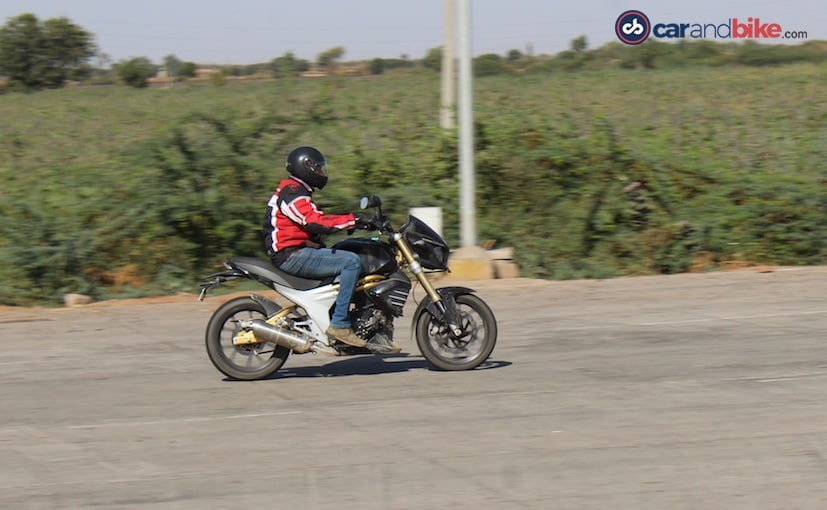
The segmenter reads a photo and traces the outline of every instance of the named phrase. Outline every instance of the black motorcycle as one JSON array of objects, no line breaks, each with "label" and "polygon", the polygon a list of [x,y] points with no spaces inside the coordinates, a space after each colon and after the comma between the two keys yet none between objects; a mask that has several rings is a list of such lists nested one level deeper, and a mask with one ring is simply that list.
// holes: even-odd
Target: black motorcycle
[{"label": "black motorcycle", "polygon": [[497,323],[488,305],[469,288],[456,286],[435,288],[428,277],[428,273],[447,271],[449,248],[443,239],[421,220],[413,216],[398,230],[394,230],[381,209],[381,200],[374,195],[361,200],[361,209],[376,208],[378,221],[374,227],[381,234],[374,239],[350,238],[333,245],[334,249],[352,251],[360,256],[362,268],[350,312],[353,331],[368,343],[366,347],[357,348],[332,341],[325,335],[339,286],[336,278],[321,280],[300,278],[280,271],[268,260],[249,257],[234,257],[224,263],[226,270],[211,275],[201,282],[200,301],[211,290],[230,280],[252,279],[277,292],[293,304],[284,307],[265,297],[254,293],[228,301],[218,308],[209,320],[205,341],[209,358],[218,370],[230,378],[252,380],[268,377],[282,367],[290,353],[315,353],[331,355],[386,354],[394,333],[393,320],[402,315],[414,281],[420,282],[426,294],[413,314],[412,333],[423,356],[434,368],[453,371],[474,369],[486,360],[494,349],[497,337]]}]

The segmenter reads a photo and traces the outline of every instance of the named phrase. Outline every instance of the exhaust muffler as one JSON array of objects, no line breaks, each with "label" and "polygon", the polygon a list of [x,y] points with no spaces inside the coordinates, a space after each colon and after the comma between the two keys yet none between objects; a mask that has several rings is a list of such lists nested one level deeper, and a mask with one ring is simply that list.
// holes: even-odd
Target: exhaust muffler
[{"label": "exhaust muffler", "polygon": [[261,341],[273,342],[277,344],[290,349],[299,354],[308,352],[312,349],[313,345],[312,341],[289,330],[271,325],[260,319],[256,319],[250,322],[250,328],[255,338]]}]

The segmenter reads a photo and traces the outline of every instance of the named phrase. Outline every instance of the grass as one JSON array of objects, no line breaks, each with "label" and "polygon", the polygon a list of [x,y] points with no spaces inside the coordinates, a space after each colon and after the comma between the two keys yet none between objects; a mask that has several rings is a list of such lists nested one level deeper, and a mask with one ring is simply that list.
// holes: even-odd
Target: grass
[{"label": "grass", "polygon": [[[406,69],[372,77],[188,84],[139,90],[118,86],[80,87],[26,94],[0,94],[0,215],[0,279],[7,288],[0,301],[36,298],[86,286],[90,292],[113,293],[105,275],[134,269],[146,280],[143,292],[167,292],[186,287],[231,253],[256,254],[259,207],[283,173],[283,155],[296,144],[313,144],[323,149],[330,162],[331,186],[318,196],[326,209],[347,211],[366,192],[380,192],[397,222],[408,206],[442,206],[448,243],[458,245],[457,133],[439,130],[439,76],[426,70]],[[827,238],[823,225],[827,177],[827,106],[822,85],[827,82],[827,65],[800,64],[770,68],[702,67],[641,71],[612,69],[499,76],[476,79],[474,87],[476,160],[480,238],[514,247],[524,275],[557,278],[681,271],[699,267],[721,268],[734,262],[806,264],[827,262]]]}]

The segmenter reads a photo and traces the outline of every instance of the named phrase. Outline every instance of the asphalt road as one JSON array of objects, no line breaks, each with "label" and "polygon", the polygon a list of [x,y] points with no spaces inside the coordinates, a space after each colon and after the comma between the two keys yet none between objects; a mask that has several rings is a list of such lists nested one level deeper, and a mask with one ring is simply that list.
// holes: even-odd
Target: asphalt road
[{"label": "asphalt road", "polygon": [[164,304],[97,304],[78,309],[0,311],[0,509],[94,508],[133,509],[506,509],[826,509],[827,497],[827,267],[604,280],[559,282],[500,280],[471,283],[497,314],[500,330],[498,345],[488,363],[476,371],[451,373],[431,371],[408,336],[410,314],[397,324],[397,336],[406,351],[398,356],[336,358],[293,355],[273,379],[253,382],[226,381],[207,361],[202,336],[209,314],[225,298],[214,297],[201,304],[191,297]]}]

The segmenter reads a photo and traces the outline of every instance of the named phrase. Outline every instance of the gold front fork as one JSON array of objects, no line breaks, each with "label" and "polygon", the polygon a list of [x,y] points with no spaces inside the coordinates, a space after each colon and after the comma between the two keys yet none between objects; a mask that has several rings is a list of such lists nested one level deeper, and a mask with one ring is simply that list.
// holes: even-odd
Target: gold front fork
[{"label": "gold front fork", "polygon": [[442,314],[442,319],[454,337],[458,338],[464,333],[457,323],[453,313],[448,313],[445,303],[428,278],[419,262],[415,257],[408,243],[400,233],[394,233],[393,237],[403,256],[407,262],[410,270],[416,277],[426,291],[433,303]]},{"label": "gold front fork", "polygon": [[434,303],[441,301],[441,297],[428,278],[421,265],[414,255],[410,247],[404,237],[399,232],[392,235],[394,239],[408,265],[409,270],[414,274],[425,290],[428,295]]}]

